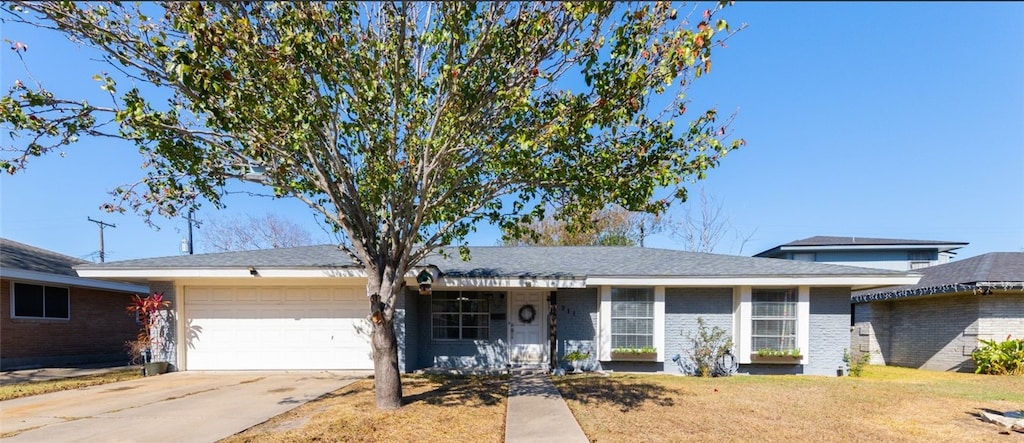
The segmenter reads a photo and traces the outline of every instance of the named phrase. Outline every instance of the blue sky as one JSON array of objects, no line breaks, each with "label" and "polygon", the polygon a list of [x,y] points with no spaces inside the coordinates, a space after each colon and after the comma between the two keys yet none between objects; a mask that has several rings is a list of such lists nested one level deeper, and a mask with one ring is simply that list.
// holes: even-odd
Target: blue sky
[{"label": "blue sky", "polygon": [[[712,74],[701,78],[690,90],[694,109],[716,105],[722,114],[739,111],[732,129],[749,144],[724,158],[720,167],[710,172],[704,186],[731,219],[734,230],[719,243],[715,252],[750,255],[790,241],[817,235],[897,238],[970,242],[958,252],[961,259],[996,251],[1024,251],[1024,3],[738,3],[723,15],[734,27],[743,21],[750,25],[716,53]],[[105,231],[107,261],[178,254],[188,224],[183,220],[156,219],[161,230],[153,230],[136,214],[108,214],[98,209],[112,188],[141,178],[137,152],[131,145],[110,140],[84,140],[61,156],[35,158],[26,172],[0,178],[0,236],[85,259],[97,260],[98,228],[87,217],[118,225]],[[95,55],[55,34],[4,24],[2,37],[28,44],[27,60],[34,76],[59,96],[86,96],[99,102],[103,95],[91,76],[105,68],[88,60]],[[198,213],[197,218],[272,212],[307,227],[316,238],[329,242],[310,211],[299,202],[232,195],[226,198],[227,210]],[[4,88],[26,75],[18,59],[4,46],[0,76]],[[498,238],[496,230],[484,225],[470,239],[470,245],[494,245]],[[648,247],[682,248],[683,242],[663,234],[647,240]]]}]

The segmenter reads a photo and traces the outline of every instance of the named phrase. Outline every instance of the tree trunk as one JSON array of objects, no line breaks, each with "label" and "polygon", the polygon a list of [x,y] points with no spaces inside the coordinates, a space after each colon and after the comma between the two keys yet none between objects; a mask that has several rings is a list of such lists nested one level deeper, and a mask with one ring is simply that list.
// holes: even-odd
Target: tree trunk
[{"label": "tree trunk", "polygon": [[376,405],[379,410],[393,410],[401,407],[403,395],[399,370],[398,345],[394,326],[395,303],[404,290],[404,282],[388,269],[384,271],[378,274],[375,270],[370,272],[367,288],[370,303],[371,325],[370,341],[374,366],[374,384]]},{"label": "tree trunk", "polygon": [[402,389],[399,371],[397,341],[392,318],[379,323],[373,323],[371,335],[371,344],[373,353],[375,398],[378,409],[383,410],[393,410],[402,406]]}]

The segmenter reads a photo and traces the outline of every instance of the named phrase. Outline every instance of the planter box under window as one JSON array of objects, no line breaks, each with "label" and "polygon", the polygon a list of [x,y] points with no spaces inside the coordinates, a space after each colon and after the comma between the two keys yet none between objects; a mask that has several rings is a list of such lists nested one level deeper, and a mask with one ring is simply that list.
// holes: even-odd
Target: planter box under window
[{"label": "planter box under window", "polygon": [[804,356],[798,355],[799,356],[785,355],[770,355],[764,356],[753,353],[751,356],[751,363],[776,364],[799,364]]},{"label": "planter box under window", "polygon": [[657,361],[657,352],[647,353],[617,352],[611,352],[611,359],[615,361]]}]

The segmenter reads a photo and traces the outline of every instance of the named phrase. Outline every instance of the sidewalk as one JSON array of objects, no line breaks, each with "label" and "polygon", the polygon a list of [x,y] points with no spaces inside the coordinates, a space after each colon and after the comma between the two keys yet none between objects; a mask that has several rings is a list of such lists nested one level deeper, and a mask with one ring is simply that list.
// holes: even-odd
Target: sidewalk
[{"label": "sidewalk", "polygon": [[[13,370],[0,372],[0,384],[18,383],[50,380],[99,374],[119,370],[132,369],[132,366],[117,365],[120,363],[98,363],[94,364],[85,364],[74,367],[52,367],[18,370]],[[133,368],[140,368],[138,365]]]},{"label": "sidewalk", "polygon": [[561,396],[546,374],[539,373],[513,372],[510,384],[505,431],[505,443],[547,442],[572,443],[577,442],[585,443],[589,441]]}]

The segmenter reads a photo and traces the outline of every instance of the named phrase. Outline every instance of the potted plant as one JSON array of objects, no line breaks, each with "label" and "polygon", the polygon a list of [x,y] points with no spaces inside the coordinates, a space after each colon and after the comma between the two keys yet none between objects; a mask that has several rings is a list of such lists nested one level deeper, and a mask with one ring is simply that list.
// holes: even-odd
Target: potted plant
[{"label": "potted plant", "polygon": [[126,343],[126,347],[131,357],[132,364],[143,364],[143,375],[154,375],[166,372],[168,367],[168,361],[153,361],[154,350],[159,350],[161,342],[161,333],[157,332],[160,325],[159,311],[170,306],[170,301],[163,300],[163,293],[155,292],[147,297],[141,297],[136,294],[132,296],[132,300],[126,310],[128,314],[135,315],[141,326],[136,339]]},{"label": "potted plant", "polygon": [[764,363],[797,364],[803,357],[799,348],[795,348],[787,350],[779,350],[767,348],[763,348],[754,353],[751,354],[751,361],[755,362]]},{"label": "potted plant", "polygon": [[656,361],[657,357],[657,350],[653,347],[640,347],[638,348],[613,348],[611,355],[612,360],[633,361]]},{"label": "potted plant", "polygon": [[582,363],[590,357],[590,352],[585,353],[578,350],[576,350],[571,352],[564,355],[563,360],[567,361],[571,364],[573,368],[572,372],[577,373],[582,372],[581,369]]}]

